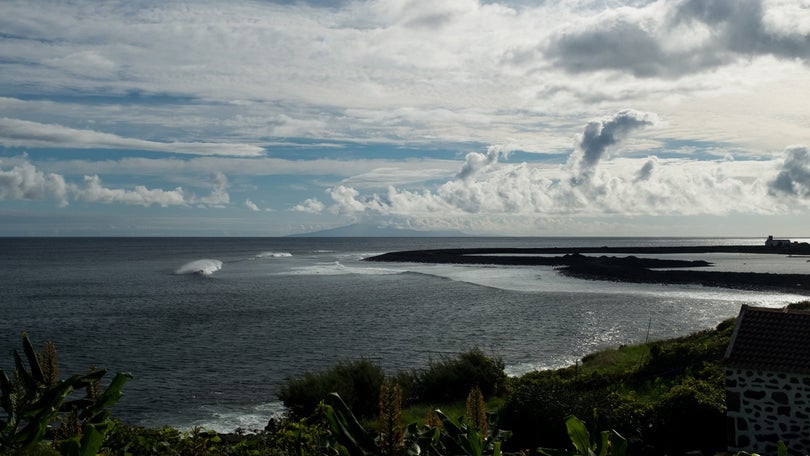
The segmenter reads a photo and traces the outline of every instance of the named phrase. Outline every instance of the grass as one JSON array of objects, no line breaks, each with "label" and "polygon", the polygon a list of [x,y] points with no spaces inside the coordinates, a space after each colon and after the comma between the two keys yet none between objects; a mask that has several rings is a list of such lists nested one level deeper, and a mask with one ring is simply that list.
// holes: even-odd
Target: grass
[{"label": "grass", "polygon": [[582,364],[578,369],[580,375],[590,375],[593,373],[598,373],[605,376],[622,375],[631,372],[641,366],[645,360],[649,358],[651,344],[630,345],[624,345],[617,348],[613,348],[604,350],[587,355],[582,359]]}]

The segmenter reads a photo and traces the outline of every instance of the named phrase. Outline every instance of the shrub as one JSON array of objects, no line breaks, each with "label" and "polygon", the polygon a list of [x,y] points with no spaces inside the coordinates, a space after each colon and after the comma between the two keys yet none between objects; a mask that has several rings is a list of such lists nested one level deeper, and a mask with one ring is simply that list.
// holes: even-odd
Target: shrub
[{"label": "shrub", "polygon": [[638,400],[634,393],[622,393],[612,388],[592,388],[588,382],[584,383],[562,377],[554,370],[527,374],[516,381],[513,390],[498,413],[498,422],[500,426],[513,432],[513,437],[507,442],[510,449],[530,448],[539,446],[563,448],[569,440],[566,428],[566,419],[571,414],[587,417],[590,424],[595,429],[614,429],[635,442],[646,424],[650,407]]},{"label": "shrub", "polygon": [[385,378],[382,368],[366,359],[361,360],[347,363],[341,363],[322,373],[307,373],[303,378],[293,379],[288,379],[282,387],[278,395],[293,416],[300,418],[308,417],[314,413],[319,403],[331,393],[337,392],[355,412],[362,417],[371,417],[375,415],[378,404],[379,390]]},{"label": "shrub", "polygon": [[[569,383],[555,375],[531,376],[529,381],[523,381],[516,387],[499,411],[498,420],[500,427],[513,431],[513,436],[508,443],[509,447],[514,449],[529,448],[540,446],[563,448],[569,441],[565,426],[565,418],[572,413],[582,416],[583,404],[585,396],[571,387]],[[589,416],[592,412],[587,410],[584,416]]]},{"label": "shrub", "polygon": [[452,359],[446,359],[436,362],[431,362],[428,369],[418,374],[415,382],[416,396],[420,402],[429,402],[444,403],[464,400],[469,391],[477,387],[485,397],[489,397],[501,394],[506,390],[507,376],[504,370],[504,362],[499,358],[491,358],[487,356],[478,348],[474,348]]},{"label": "shrub", "polygon": [[682,383],[673,387],[655,404],[650,417],[651,427],[645,441],[657,448],[660,453],[679,454],[693,450],[700,450],[705,454],[712,454],[725,448],[725,392],[722,384],[687,377]]}]

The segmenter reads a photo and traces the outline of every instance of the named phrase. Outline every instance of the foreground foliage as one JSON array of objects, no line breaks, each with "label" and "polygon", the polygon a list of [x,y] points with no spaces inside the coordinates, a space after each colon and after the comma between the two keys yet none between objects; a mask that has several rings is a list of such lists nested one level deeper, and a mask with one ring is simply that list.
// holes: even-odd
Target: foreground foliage
[{"label": "foreground foliage", "polygon": [[[407,405],[420,404],[445,404],[463,400],[471,389],[478,388],[484,396],[489,397],[505,393],[508,382],[502,359],[489,357],[477,348],[473,348],[455,357],[432,361],[426,369],[398,373],[394,380],[402,389],[403,403]],[[307,373],[301,378],[288,379],[282,387],[278,395],[293,416],[300,419],[314,413],[319,403],[331,392],[337,392],[355,413],[362,418],[372,418],[377,410],[377,399],[386,376],[380,366],[366,359],[352,362],[343,362],[321,373]]]},{"label": "foreground foliage", "polygon": [[565,422],[568,435],[574,448],[572,451],[564,450],[544,448],[539,448],[538,451],[541,455],[550,456],[625,456],[628,450],[627,441],[619,434],[615,431],[600,431],[598,440],[592,438],[586,427],[584,422],[573,415],[567,417]]},{"label": "foreground foliage", "polygon": [[[35,350],[27,335],[23,332],[22,339],[23,350],[28,362],[28,367],[17,351],[13,351],[15,369],[11,378],[0,369],[0,403],[7,417],[0,421],[0,453],[49,454],[49,447],[58,449],[61,454],[75,456],[95,455],[102,445],[104,437],[111,425],[109,408],[120,399],[122,387],[131,375],[123,373],[117,374],[106,389],[102,391],[102,379],[107,373],[107,369],[93,370],[84,375],[74,375],[64,380],[59,379],[55,345],[48,342],[40,353]],[[77,397],[74,393],[85,390],[85,395]]]}]

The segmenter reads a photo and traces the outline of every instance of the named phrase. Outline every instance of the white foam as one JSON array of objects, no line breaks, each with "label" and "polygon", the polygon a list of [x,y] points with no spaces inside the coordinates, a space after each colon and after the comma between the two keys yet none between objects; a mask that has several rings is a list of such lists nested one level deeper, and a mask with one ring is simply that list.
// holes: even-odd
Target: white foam
[{"label": "white foam", "polygon": [[646,296],[669,297],[675,299],[694,299],[729,302],[744,301],[767,307],[780,307],[792,302],[805,300],[806,296],[801,295],[766,291],[752,291],[714,287],[707,287],[695,284],[656,284],[582,280],[560,274],[553,266],[510,266],[430,265],[412,264],[405,267],[410,271],[483,286],[513,291],[530,292],[562,292],[603,294],[629,294]]},{"label": "white foam", "polygon": [[222,261],[214,259],[200,259],[184,264],[175,271],[175,274],[192,274],[209,275],[221,269],[223,264]]},{"label": "white foam", "polygon": [[197,420],[184,426],[180,426],[180,430],[189,430],[196,427],[220,433],[231,433],[239,429],[248,433],[255,433],[264,430],[270,419],[280,420],[284,416],[286,409],[282,402],[272,402],[261,404],[241,410],[225,409],[213,406],[203,406],[202,409],[210,416],[206,418]]},{"label": "white foam", "polygon": [[264,258],[285,258],[294,256],[290,253],[286,252],[263,252],[256,255],[255,258],[263,259]]},{"label": "white foam", "polygon": [[551,357],[551,359],[541,362],[524,362],[506,366],[504,372],[510,377],[519,377],[531,372],[564,368],[574,365],[577,362],[578,358],[574,356],[569,356],[567,357]]},{"label": "white foam", "polygon": [[352,267],[346,266],[338,261],[326,263],[317,263],[311,266],[296,267],[289,270],[278,275],[346,275],[350,274],[371,275],[387,275],[400,274],[406,271],[387,268],[365,267]]}]

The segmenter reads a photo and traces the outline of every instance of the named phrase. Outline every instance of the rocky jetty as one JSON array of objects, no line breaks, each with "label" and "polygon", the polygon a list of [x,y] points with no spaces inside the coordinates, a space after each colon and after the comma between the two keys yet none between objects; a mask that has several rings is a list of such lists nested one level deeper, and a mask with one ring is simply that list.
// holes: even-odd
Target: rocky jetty
[{"label": "rocky jetty", "polygon": [[[632,254],[650,255],[654,254],[747,253],[797,255],[810,255],[810,245],[794,243],[790,246],[775,247],[763,246],[692,246],[670,247],[606,247],[584,248],[533,248],[445,249],[392,252],[368,258],[365,261],[497,265],[511,265],[530,266],[534,265],[557,266],[561,273],[575,278],[640,283],[689,284],[740,289],[784,291],[798,293],[810,293],[810,275],[712,271],[694,269],[709,267],[711,263],[700,260],[682,260],[655,258],[639,258]],[[608,256],[608,254],[622,253],[629,256]]]}]

